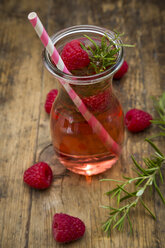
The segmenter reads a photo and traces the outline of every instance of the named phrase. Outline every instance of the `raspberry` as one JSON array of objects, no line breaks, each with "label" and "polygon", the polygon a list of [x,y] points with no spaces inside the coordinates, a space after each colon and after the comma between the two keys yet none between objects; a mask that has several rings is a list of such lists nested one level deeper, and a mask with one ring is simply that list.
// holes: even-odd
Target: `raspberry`
[{"label": "raspberry", "polygon": [[45,189],[49,187],[52,181],[53,175],[52,171],[50,167],[47,163],[43,162],[40,162],[33,165],[24,172],[24,176],[23,179],[25,183],[26,183],[30,186],[37,189]]},{"label": "raspberry", "polygon": [[81,48],[79,40],[72,40],[72,41],[66,44],[63,49],[61,55],[61,57],[64,62],[64,63],[69,71],[76,70],[76,69],[80,69],[87,66],[90,62],[89,57],[87,52]]},{"label": "raspberry", "polygon": [[85,231],[85,226],[83,222],[78,218],[66,214],[60,213],[56,213],[53,218],[53,224],[52,226],[54,239],[58,242],[62,243],[66,243],[77,240],[83,236]]},{"label": "raspberry", "polygon": [[127,127],[129,131],[134,132],[139,132],[150,126],[151,124],[150,120],[152,120],[152,116],[148,113],[144,111],[137,109],[132,109],[128,111],[125,116],[125,124]]},{"label": "raspberry", "polygon": [[128,69],[128,65],[126,61],[124,61],[120,69],[115,73],[113,78],[115,79],[119,79],[126,73]]},{"label": "raspberry", "polygon": [[96,95],[91,96],[84,98],[83,99],[84,104],[86,105],[89,110],[94,111],[101,111],[105,110],[105,109],[110,102],[110,95],[109,91],[104,91],[106,92],[102,92]]},{"label": "raspberry", "polygon": [[51,110],[52,105],[58,93],[58,90],[56,89],[52,89],[47,95],[45,103],[45,111],[49,114]]}]

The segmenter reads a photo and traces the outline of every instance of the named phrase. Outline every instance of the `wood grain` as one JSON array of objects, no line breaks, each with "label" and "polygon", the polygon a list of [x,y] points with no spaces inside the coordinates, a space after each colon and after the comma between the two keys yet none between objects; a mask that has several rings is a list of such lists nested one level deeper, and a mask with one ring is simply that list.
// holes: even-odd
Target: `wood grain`
[{"label": "wood grain", "polygon": [[[130,157],[133,153],[138,161],[142,161],[142,157],[149,155],[152,151],[143,140],[157,129],[153,126],[144,132],[133,135],[126,131],[124,149],[119,162],[110,170],[105,173],[88,179],[82,176],[76,175],[66,170],[57,160],[52,147],[49,126],[49,118],[44,109],[44,103],[47,92],[51,89],[58,87],[56,80],[47,72],[42,63],[41,54],[43,47],[27,20],[27,16],[30,11],[36,11],[44,24],[50,35],[64,28],[78,24],[92,24],[111,29],[115,28],[126,33],[124,42],[136,43],[135,49],[125,49],[125,57],[129,64],[129,71],[121,80],[113,82],[114,88],[125,112],[129,109],[134,107],[143,109],[155,114],[150,96],[159,96],[165,88],[164,82],[165,74],[165,54],[164,43],[165,3],[160,0],[147,0],[131,1],[113,0],[70,1],[58,0],[22,1],[11,0],[0,2],[0,15],[1,19],[0,36],[0,135],[0,153],[1,157],[0,170],[0,248],[39,248],[63,247],[67,245],[59,245],[53,240],[51,227],[53,215],[57,212],[64,212],[81,218],[86,224],[86,235],[80,240],[66,246],[70,247],[105,248],[109,247],[118,248],[124,247],[145,248],[163,248],[165,243],[164,207],[156,193],[146,195],[145,200],[157,217],[156,222],[139,206],[136,211],[132,212],[132,218],[134,229],[132,236],[127,225],[122,233],[113,231],[111,236],[107,237],[101,230],[101,225],[106,219],[108,212],[99,206],[114,203],[103,194],[113,187],[114,183],[100,182],[101,178],[112,178],[119,179],[123,175],[132,175],[132,163]],[[43,160],[50,164],[54,174],[53,184],[48,190],[42,191],[33,190],[24,185],[22,179],[24,170],[34,163]],[[160,185],[163,194],[165,195],[165,185]],[[159,143],[162,151],[164,147],[164,140]]]}]

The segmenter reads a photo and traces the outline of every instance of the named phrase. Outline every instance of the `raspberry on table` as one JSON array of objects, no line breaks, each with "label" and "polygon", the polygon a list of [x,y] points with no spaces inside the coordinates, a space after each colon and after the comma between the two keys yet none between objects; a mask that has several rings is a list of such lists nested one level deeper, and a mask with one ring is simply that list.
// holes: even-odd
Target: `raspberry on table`
[{"label": "raspberry on table", "polygon": [[53,218],[53,222],[52,227],[54,239],[58,242],[63,243],[68,243],[72,241],[74,241],[80,238],[84,235],[85,231],[85,224],[78,218],[62,213],[56,213]]},{"label": "raspberry on table", "polygon": [[56,89],[52,89],[47,95],[45,103],[45,110],[49,115],[52,107],[52,105],[58,93],[58,90]]},{"label": "raspberry on table", "polygon": [[124,75],[128,70],[128,63],[125,61],[124,61],[120,69],[115,73],[113,78],[115,79],[119,79],[123,77]]},{"label": "raspberry on table", "polygon": [[132,132],[138,132],[142,131],[146,128],[150,126],[151,124],[150,120],[152,120],[153,119],[151,115],[148,113],[142,110],[136,109],[132,109],[128,111],[125,116],[125,124],[129,131]]},{"label": "raspberry on table", "polygon": [[53,177],[52,169],[50,167],[47,163],[43,162],[38,162],[40,163],[37,163],[28,168],[24,173],[23,179],[25,183],[34,188],[39,189],[45,189],[49,187],[52,181]]},{"label": "raspberry on table", "polygon": [[80,69],[87,66],[90,62],[90,60],[87,52],[81,48],[80,41],[78,40],[72,40],[64,46],[63,51],[62,49],[61,57],[65,65],[69,71],[76,70],[76,69]]}]

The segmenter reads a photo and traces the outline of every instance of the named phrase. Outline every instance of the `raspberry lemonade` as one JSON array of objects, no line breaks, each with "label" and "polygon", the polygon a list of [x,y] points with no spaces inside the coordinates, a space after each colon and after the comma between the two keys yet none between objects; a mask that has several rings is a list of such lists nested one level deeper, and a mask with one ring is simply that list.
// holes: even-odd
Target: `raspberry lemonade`
[{"label": "raspberry lemonade", "polygon": [[[56,79],[66,81],[82,100],[88,109],[98,120],[117,144],[122,147],[124,136],[124,118],[122,108],[116,96],[113,91],[112,82],[113,75],[121,66],[123,62],[123,50],[118,34],[112,32],[99,27],[87,25],[76,26],[60,31],[51,38],[53,42],[60,54],[66,66],[71,73],[71,75],[65,73],[61,71],[54,65],[46,51],[44,53],[44,62],[47,69],[53,74]],[[58,95],[55,100],[51,110],[50,122],[51,128],[51,133],[53,145],[59,160],[68,169],[76,173],[86,175],[93,175],[101,173],[112,167],[113,164],[118,160],[119,156],[109,149],[108,149],[81,114],[60,83],[59,88]]]}]

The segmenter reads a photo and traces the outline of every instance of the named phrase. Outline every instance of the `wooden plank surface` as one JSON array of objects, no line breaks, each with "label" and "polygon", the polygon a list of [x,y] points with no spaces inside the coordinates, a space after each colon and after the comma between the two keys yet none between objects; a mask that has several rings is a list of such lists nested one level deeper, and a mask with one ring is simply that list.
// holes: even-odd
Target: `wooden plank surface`
[{"label": "wooden plank surface", "polygon": [[[153,196],[149,194],[144,198],[157,217],[157,221],[152,220],[142,208],[138,208],[132,215],[134,231],[132,236],[127,225],[122,233],[114,231],[109,238],[101,230],[101,223],[106,220],[108,212],[99,206],[109,204],[109,199],[103,194],[115,185],[98,181],[103,178],[112,178],[119,179],[123,175],[132,175],[132,163],[130,157],[133,153],[140,162],[143,156],[151,154],[151,150],[144,141],[144,138],[155,131],[155,126],[134,136],[126,131],[124,149],[119,162],[110,170],[89,180],[84,177],[69,172],[58,162],[52,148],[49,127],[49,118],[44,109],[45,96],[49,90],[58,86],[56,81],[44,68],[41,58],[42,47],[41,43],[27,20],[27,16],[30,11],[36,11],[42,20],[50,35],[61,29],[78,24],[92,24],[111,29],[115,28],[126,33],[125,42],[137,43],[135,49],[126,49],[125,57],[129,64],[129,70],[126,76],[120,80],[113,83],[116,93],[122,104],[125,112],[129,109],[135,107],[146,110],[154,114],[153,106],[150,96],[159,96],[165,88],[164,80],[165,76],[165,52],[164,43],[165,5],[163,1],[149,0],[130,1],[114,0],[69,1],[59,0],[22,1],[11,0],[0,2],[0,18],[1,22],[0,33],[0,153],[1,162],[0,167],[0,248],[38,248],[65,247],[65,245],[59,245],[53,240],[51,227],[53,215],[57,212],[64,212],[81,218],[86,223],[86,232],[84,238],[67,246],[71,247],[104,248],[110,247],[117,248],[125,247],[144,248],[163,248],[165,243],[164,207],[155,192]],[[42,192],[30,189],[23,184],[22,177],[24,170],[37,161],[47,161],[53,170],[54,178],[52,186],[47,190]],[[161,189],[165,196],[165,188],[163,184]],[[161,146],[163,150],[164,143],[162,140]]]}]

